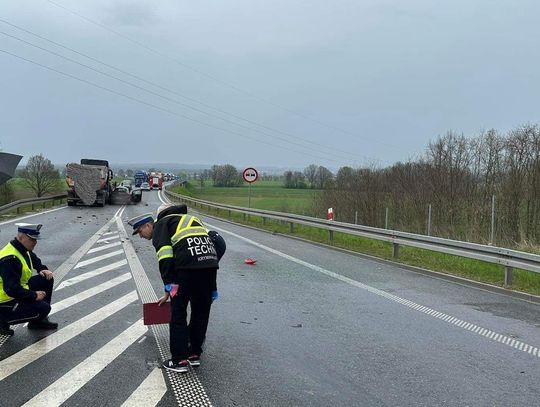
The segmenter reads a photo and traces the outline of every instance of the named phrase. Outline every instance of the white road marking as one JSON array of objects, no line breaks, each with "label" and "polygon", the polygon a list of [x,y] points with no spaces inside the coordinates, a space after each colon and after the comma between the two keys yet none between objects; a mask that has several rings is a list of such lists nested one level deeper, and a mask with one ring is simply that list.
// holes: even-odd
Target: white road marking
[{"label": "white road marking", "polygon": [[130,273],[125,273],[115,278],[110,280],[91,288],[81,292],[79,292],[72,296],[56,303],[51,304],[51,311],[49,315],[58,312],[71,306],[79,303],[82,301],[100,293],[118,285],[132,278]]},{"label": "white road marking", "polygon": [[109,271],[117,269],[127,264],[127,260],[124,259],[119,261],[97,269],[89,271],[75,277],[63,281],[54,291],[57,291],[85,280],[99,275]]},{"label": "white road marking", "polygon": [[40,215],[46,214],[60,210],[67,208],[67,206],[63,206],[63,207],[53,209],[45,211],[43,211],[33,214],[25,216],[14,218],[8,221],[2,222],[0,224],[1,225],[12,223],[21,221],[21,220]]},{"label": "white road marking", "polygon": [[102,233],[101,236],[108,236],[114,234],[118,234],[118,231],[110,231],[108,232]]},{"label": "white road marking", "polygon": [[38,407],[47,406],[59,406],[95,376],[131,345],[136,340],[147,331],[147,327],[143,325],[142,320],[139,320],[109,342],[38,394],[28,401],[24,406],[34,406]]},{"label": "white road marking", "polygon": [[120,246],[121,244],[121,242],[112,242],[114,243],[110,243],[93,248],[88,251],[87,254],[89,254],[97,252],[106,250],[110,248]]},{"label": "white road marking", "polygon": [[103,231],[108,229],[114,220],[114,218],[110,220],[102,227],[89,239],[78,249],[63,263],[54,271],[55,277],[55,281],[54,283],[56,287],[69,271],[73,269],[73,268],[90,248],[92,248],[101,235],[102,235]]},{"label": "white road marking", "polygon": [[124,252],[122,251],[124,250],[118,250],[113,252],[109,253],[86,260],[83,261],[78,263],[74,268],[75,269],[83,267],[87,265],[95,263],[108,258],[116,256]]},{"label": "white road marking", "polygon": [[0,380],[2,380],[55,349],[71,339],[124,308],[138,299],[137,292],[133,291],[128,294],[103,307],[80,319],[50,335],[12,355],[0,361]]},{"label": "white road marking", "polygon": [[149,407],[157,405],[166,392],[167,388],[161,369],[155,368],[139,386],[121,406],[122,407],[138,407],[142,406]]},{"label": "white road marking", "polygon": [[[434,316],[435,310],[421,305],[354,280],[318,266],[312,264],[289,255],[234,233],[215,226],[210,225],[206,223],[207,226],[213,229],[235,237],[248,243],[293,262],[324,274],[351,285],[365,290],[379,296],[401,304],[405,306],[442,320],[451,324],[470,331],[474,333],[483,328],[471,323],[440,312]],[[499,334],[503,343],[519,350],[519,345],[526,345],[522,342]],[[494,331],[484,328],[486,332],[492,333]],[[498,338],[493,340],[501,342]],[[451,316],[453,320],[447,320]],[[538,348],[530,346],[536,350]]]},{"label": "white road marking", "polygon": [[96,241],[96,243],[108,243],[112,240],[118,239],[120,238],[119,235],[113,235],[115,236],[110,236]]}]

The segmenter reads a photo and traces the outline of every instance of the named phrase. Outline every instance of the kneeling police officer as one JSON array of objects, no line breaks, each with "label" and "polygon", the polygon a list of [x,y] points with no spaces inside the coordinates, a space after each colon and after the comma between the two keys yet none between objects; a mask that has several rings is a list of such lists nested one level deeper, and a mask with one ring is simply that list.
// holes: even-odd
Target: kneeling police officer
[{"label": "kneeling police officer", "polygon": [[[35,225],[31,224],[19,223],[16,237],[0,250],[0,335],[14,335],[14,330],[9,326],[22,323],[29,322],[28,329],[56,329],[58,324],[47,319],[51,309],[50,305],[54,281],[52,272],[41,261],[33,251],[40,237],[41,224]],[[32,276],[34,270],[39,274]]]}]

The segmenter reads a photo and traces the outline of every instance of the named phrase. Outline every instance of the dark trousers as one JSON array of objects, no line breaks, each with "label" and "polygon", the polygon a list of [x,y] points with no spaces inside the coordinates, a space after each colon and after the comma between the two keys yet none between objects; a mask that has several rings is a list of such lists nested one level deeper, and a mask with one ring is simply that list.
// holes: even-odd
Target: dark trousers
[{"label": "dark trousers", "polygon": [[[184,359],[193,354],[201,355],[202,351],[202,346],[205,340],[212,300],[211,295],[215,285],[216,270],[212,269],[194,270],[192,274],[185,282],[179,284],[179,289],[178,293],[171,301],[170,343],[170,349],[173,361],[177,362]],[[191,310],[189,326],[187,322],[187,308],[189,302]]]},{"label": "dark trousers", "polygon": [[35,301],[31,302],[15,300],[3,303],[0,303],[0,321],[8,324],[13,325],[35,320],[40,320],[48,316],[51,310],[50,302],[51,301],[54,279],[48,280],[40,275],[35,275],[30,278],[28,282],[29,289],[33,291],[46,291],[46,297],[41,301]]}]

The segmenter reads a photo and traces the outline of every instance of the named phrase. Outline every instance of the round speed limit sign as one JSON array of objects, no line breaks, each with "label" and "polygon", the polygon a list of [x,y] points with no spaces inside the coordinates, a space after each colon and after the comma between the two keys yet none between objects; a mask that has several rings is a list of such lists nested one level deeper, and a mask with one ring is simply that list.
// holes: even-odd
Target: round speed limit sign
[{"label": "round speed limit sign", "polygon": [[246,182],[251,183],[255,182],[258,178],[258,173],[256,169],[251,167],[244,169],[242,176],[243,174],[243,178]]}]

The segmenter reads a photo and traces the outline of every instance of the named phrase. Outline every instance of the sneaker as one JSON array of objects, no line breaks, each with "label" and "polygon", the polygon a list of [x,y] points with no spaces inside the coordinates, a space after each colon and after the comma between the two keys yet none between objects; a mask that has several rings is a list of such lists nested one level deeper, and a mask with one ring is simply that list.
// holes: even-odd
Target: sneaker
[{"label": "sneaker", "polygon": [[188,372],[189,368],[189,364],[188,360],[183,360],[179,362],[175,362],[171,359],[167,360],[162,365],[165,369],[181,373],[185,373]]},{"label": "sneaker", "polygon": [[10,336],[14,335],[14,330],[9,327],[9,324],[5,323],[0,323],[0,335]]},{"label": "sneaker", "polygon": [[37,329],[42,330],[53,329],[57,329],[58,327],[58,323],[49,321],[47,317],[43,319],[38,321],[30,321],[28,324],[28,329]]},{"label": "sneaker", "polygon": [[192,366],[200,366],[201,362],[200,361],[200,356],[195,354],[188,357],[188,361],[191,367]]}]

